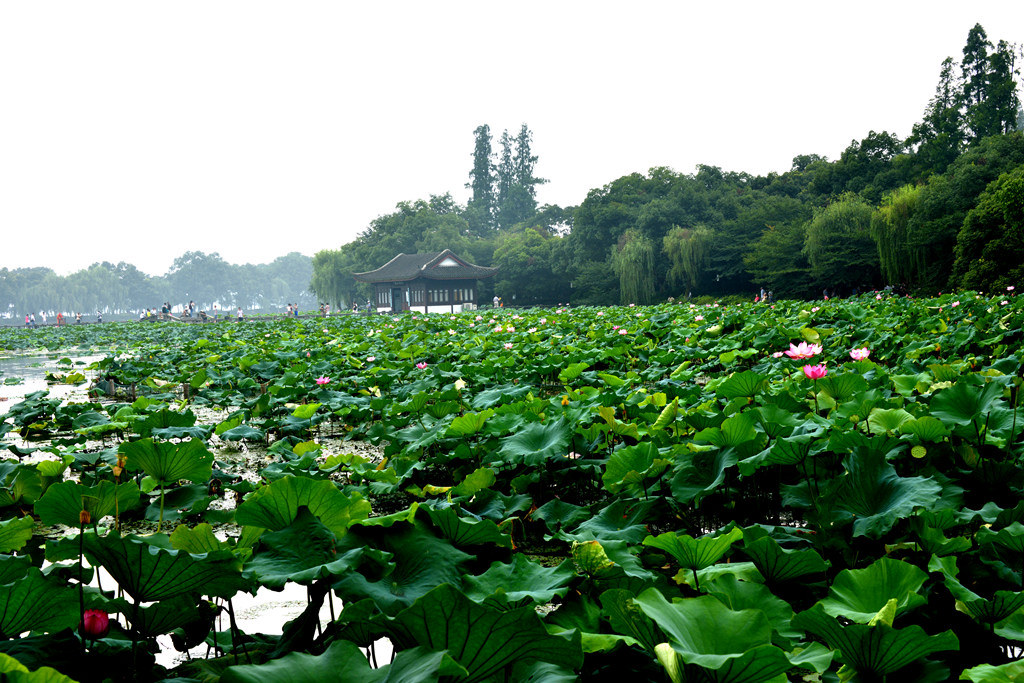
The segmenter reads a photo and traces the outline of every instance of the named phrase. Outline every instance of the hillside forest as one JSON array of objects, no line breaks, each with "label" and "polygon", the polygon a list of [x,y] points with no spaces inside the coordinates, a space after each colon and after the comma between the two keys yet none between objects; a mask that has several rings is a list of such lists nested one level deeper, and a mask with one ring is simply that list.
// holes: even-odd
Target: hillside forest
[{"label": "hillside forest", "polygon": [[935,293],[953,288],[988,290],[1018,283],[1024,274],[1024,123],[1020,97],[1021,47],[1002,40],[993,43],[979,24],[969,31],[960,59],[946,58],[939,67],[934,95],[923,107],[923,115],[905,139],[884,130],[852,140],[836,161],[811,153],[795,155],[788,171],[756,175],[700,164],[691,174],[660,167],[625,175],[589,192],[578,206],[537,205],[537,187],[547,181],[538,176],[532,134],[527,125],[494,138],[488,125],[476,128],[468,178],[469,200],[462,206],[449,193],[398,203],[394,211],[373,220],[353,241],[308,257],[294,252],[266,264],[231,265],[216,253],[185,252],[164,275],[151,277],[130,264],[102,262],[63,277],[48,268],[0,268],[0,315],[12,321],[32,310],[132,315],[166,301],[175,305],[194,300],[203,310],[213,306],[277,311],[294,302],[307,311],[324,301],[339,309],[369,298],[369,286],[355,282],[351,273],[375,269],[399,253],[434,252],[447,248],[475,264],[500,267],[495,279],[480,282],[480,301],[498,295],[509,305],[654,303],[680,297],[751,297],[762,288],[778,298],[817,298],[825,292],[842,295],[888,286],[912,293]]},{"label": "hillside forest", "polygon": [[947,58],[940,66],[935,93],[906,139],[882,130],[852,141],[835,162],[813,153],[794,156],[790,170],[758,176],[701,164],[689,175],[664,168],[626,175],[592,191],[577,207],[538,206],[536,164],[531,132],[525,124],[515,136],[503,131],[495,144],[489,125],[477,127],[468,184],[472,198],[462,207],[448,194],[399,203],[395,211],[375,219],[353,242],[314,255],[311,288],[322,299],[343,305],[368,294],[350,274],[377,268],[398,253],[432,252],[448,248],[476,264],[500,267],[497,277],[480,288],[485,301],[491,288],[509,305],[652,303],[687,296],[752,296],[763,287],[777,298],[820,297],[825,290],[841,295],[887,286],[910,292],[933,293],[952,287],[987,289],[1020,281],[1024,271],[1024,126],[1019,93],[1019,47],[1002,41],[993,44],[980,24],[970,30],[960,59]]}]

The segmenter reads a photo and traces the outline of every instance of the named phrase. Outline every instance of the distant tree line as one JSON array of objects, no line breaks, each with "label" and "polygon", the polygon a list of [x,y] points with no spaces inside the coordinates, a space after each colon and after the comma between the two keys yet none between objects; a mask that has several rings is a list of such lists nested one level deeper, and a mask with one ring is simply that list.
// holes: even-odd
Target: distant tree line
[{"label": "distant tree line", "polygon": [[469,177],[470,200],[461,207],[448,194],[399,204],[396,211],[377,219],[351,243],[314,255],[311,288],[323,299],[342,305],[370,295],[350,274],[375,269],[397,254],[449,249],[478,264],[500,267],[499,275],[481,288],[484,301],[491,296],[489,286],[507,302],[524,305],[569,302],[581,304],[644,303],[690,295],[749,295],[763,287],[779,297],[814,297],[826,290],[842,294],[889,285],[913,291],[939,291],[953,287],[987,289],[1024,282],[1024,121],[1019,94],[1020,48],[1002,41],[993,46],[980,24],[970,30],[961,61],[944,60],[934,95],[906,140],[883,130],[852,141],[835,162],[814,154],[797,155],[788,171],[757,176],[700,164],[692,175],[661,168],[624,176],[590,192],[578,207],[536,206],[536,157],[531,150],[532,135],[525,124],[515,138],[504,132],[495,153],[488,125],[477,127]]},{"label": "distant tree line", "polygon": [[60,276],[48,268],[0,269],[0,312],[23,320],[25,313],[44,311],[82,312],[91,319],[97,310],[109,315],[134,315],[148,309],[159,309],[165,300],[175,306],[194,301],[202,309],[209,310],[215,302],[223,308],[241,306],[246,309],[283,309],[289,303],[299,303],[313,309],[316,302],[308,288],[312,272],[312,259],[299,253],[292,253],[278,258],[271,263],[236,265],[225,262],[218,253],[207,254],[198,251],[185,253],[176,259],[164,276],[149,276],[131,264],[102,262],[66,276]]}]

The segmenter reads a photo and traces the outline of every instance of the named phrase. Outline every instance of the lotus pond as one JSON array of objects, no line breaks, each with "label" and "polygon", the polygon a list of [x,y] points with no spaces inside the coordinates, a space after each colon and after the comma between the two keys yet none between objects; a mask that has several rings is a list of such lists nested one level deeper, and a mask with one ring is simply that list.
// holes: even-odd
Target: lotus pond
[{"label": "lotus pond", "polygon": [[[10,401],[0,431],[7,454],[0,462],[0,671],[12,680],[391,681],[567,681],[612,678],[660,681],[1011,681],[1024,674],[1024,468],[1019,409],[1024,303],[1011,292],[995,297],[964,293],[923,300],[887,297],[765,305],[626,307],[266,320],[200,325],[119,323],[35,330],[0,329],[0,352],[50,352],[59,357],[48,381],[83,387],[70,399],[41,390]],[[272,634],[244,629],[236,604],[253,593],[299,589],[306,600],[299,614]],[[67,352],[102,355],[84,371]]]}]

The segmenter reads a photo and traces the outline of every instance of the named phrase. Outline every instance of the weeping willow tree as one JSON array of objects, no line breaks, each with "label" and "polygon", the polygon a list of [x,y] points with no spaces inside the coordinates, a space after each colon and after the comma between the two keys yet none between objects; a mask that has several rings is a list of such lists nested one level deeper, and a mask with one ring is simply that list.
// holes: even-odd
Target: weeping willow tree
[{"label": "weeping willow tree", "polygon": [[833,292],[873,286],[877,283],[880,274],[877,248],[869,233],[873,209],[860,197],[851,193],[846,193],[824,208],[815,210],[813,217],[807,226],[804,249],[811,267],[811,273],[821,286]]},{"label": "weeping willow tree", "polygon": [[927,276],[925,251],[915,244],[911,222],[922,195],[922,188],[910,185],[906,185],[885,195],[878,209],[872,217],[870,232],[877,246],[882,274],[888,283],[920,284]]},{"label": "weeping willow tree", "polygon": [[712,231],[705,226],[700,225],[692,229],[674,226],[663,239],[663,252],[668,258],[670,265],[667,275],[668,283],[673,286],[682,285],[687,294],[696,289],[707,268],[713,237]]},{"label": "weeping willow tree", "polygon": [[654,261],[655,249],[652,241],[635,229],[629,229],[623,234],[618,243],[612,250],[612,260],[615,271],[619,278],[621,303],[651,304],[654,297]]}]

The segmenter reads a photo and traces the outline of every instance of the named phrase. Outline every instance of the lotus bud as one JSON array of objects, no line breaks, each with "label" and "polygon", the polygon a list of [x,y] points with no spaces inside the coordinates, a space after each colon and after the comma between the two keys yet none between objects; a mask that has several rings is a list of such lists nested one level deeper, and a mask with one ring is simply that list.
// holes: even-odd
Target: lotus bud
[{"label": "lotus bud", "polygon": [[96,609],[90,609],[85,611],[79,629],[80,634],[86,637],[93,639],[103,638],[108,634],[110,626],[109,621],[109,616],[105,611]]}]

